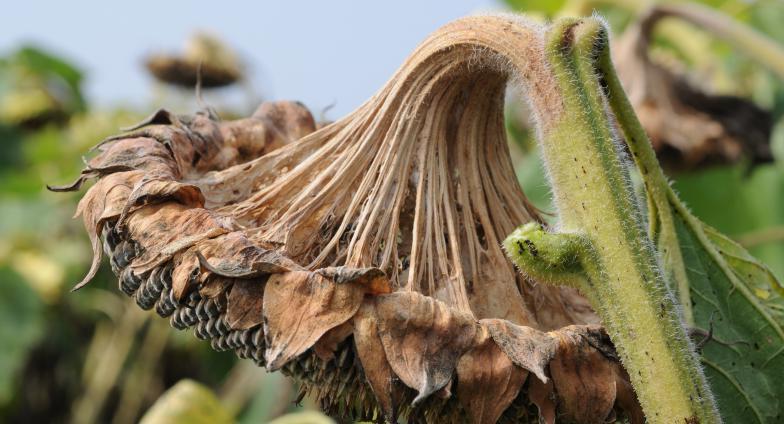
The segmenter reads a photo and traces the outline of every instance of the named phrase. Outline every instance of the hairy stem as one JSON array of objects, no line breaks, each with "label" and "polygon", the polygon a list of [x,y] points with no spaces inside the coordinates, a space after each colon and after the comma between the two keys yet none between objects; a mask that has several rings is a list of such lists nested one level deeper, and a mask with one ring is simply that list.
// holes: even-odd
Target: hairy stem
[{"label": "hairy stem", "polygon": [[[668,291],[654,248],[644,227],[640,207],[636,204],[628,172],[615,138],[595,60],[606,52],[607,37],[605,28],[598,19],[571,20],[565,19],[555,24],[548,34],[546,53],[564,96],[565,117],[542,136],[542,149],[559,213],[559,233],[546,233],[530,226],[521,228],[508,238],[505,245],[512,258],[523,270],[533,275],[550,274],[546,281],[577,285],[588,297],[601,317],[630,376],[648,421],[654,423],[696,422],[705,423],[720,422],[697,357],[682,326],[674,300]],[[536,264],[542,257],[562,261],[562,266]],[[574,277],[579,272],[583,278]]]}]

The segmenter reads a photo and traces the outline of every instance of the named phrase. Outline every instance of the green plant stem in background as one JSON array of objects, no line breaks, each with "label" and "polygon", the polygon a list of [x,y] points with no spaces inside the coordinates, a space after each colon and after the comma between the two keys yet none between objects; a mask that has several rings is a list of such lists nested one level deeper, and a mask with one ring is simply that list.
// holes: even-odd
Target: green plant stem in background
[{"label": "green plant stem in background", "polygon": [[[596,309],[616,346],[649,422],[656,423],[694,422],[713,423],[721,421],[695,354],[680,320],[675,303],[668,291],[655,251],[643,225],[642,215],[635,201],[629,174],[614,138],[593,56],[607,50],[606,30],[598,19],[573,20],[564,18],[554,25],[548,34],[546,54],[557,76],[564,100],[565,116],[542,136],[543,159],[549,172],[555,203],[559,212],[559,233],[549,233],[530,225],[518,229],[504,242],[509,254],[522,270],[549,282],[577,285]],[[542,267],[542,257],[551,262]]]}]

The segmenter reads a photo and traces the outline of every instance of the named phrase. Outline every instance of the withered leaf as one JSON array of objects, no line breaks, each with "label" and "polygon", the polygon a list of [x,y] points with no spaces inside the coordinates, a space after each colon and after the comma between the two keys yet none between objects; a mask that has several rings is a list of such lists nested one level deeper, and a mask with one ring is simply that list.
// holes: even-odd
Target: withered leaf
[{"label": "withered leaf", "polygon": [[259,278],[251,280],[235,280],[229,292],[227,300],[227,321],[231,330],[245,330],[263,323],[263,303],[264,287],[266,278]]},{"label": "withered leaf", "polygon": [[223,277],[218,275],[209,275],[201,285],[200,283],[198,290],[200,295],[204,298],[214,298],[219,296],[230,288],[234,281],[232,278]]},{"label": "withered leaf", "polygon": [[558,400],[558,408],[568,419],[582,423],[603,423],[612,411],[616,396],[616,378],[613,368],[613,363],[588,342],[587,333],[602,331],[600,326],[570,326],[551,333],[558,339],[558,346],[554,356],[550,363],[550,371],[554,387]]},{"label": "withered leaf", "polygon": [[388,421],[395,422],[397,417],[397,407],[399,403],[399,391],[394,390],[394,382],[395,375],[387,359],[379,334],[374,300],[369,299],[362,304],[353,319],[354,340],[358,355],[363,368],[365,377],[373,391],[382,413]]},{"label": "withered leaf", "polygon": [[691,6],[657,5],[641,16],[639,21],[632,23],[614,43],[614,54],[617,64],[617,70],[635,110],[663,164],[676,170],[693,168],[718,163],[735,163],[744,158],[749,158],[754,163],[770,162],[773,158],[770,143],[770,137],[774,123],[772,114],[756,105],[750,100],[730,95],[716,95],[704,91],[685,76],[677,74],[667,67],[654,61],[649,53],[653,30],[660,19],[669,16],[678,16]]},{"label": "withered leaf", "polygon": [[384,272],[377,268],[354,268],[343,266],[338,267],[332,267],[322,268],[316,271],[320,275],[332,280],[339,284],[348,283],[356,283],[366,287],[367,292],[371,294],[380,294],[391,293],[391,289],[389,281]]},{"label": "withered leaf", "polygon": [[167,200],[173,200],[184,205],[194,208],[203,208],[205,199],[199,188],[195,185],[153,177],[149,178],[149,172],[147,177],[137,183],[128,201],[127,209],[144,204],[160,202]]},{"label": "withered leaf", "polygon": [[457,395],[458,400],[475,424],[492,424],[496,422],[504,411],[517,396],[528,375],[527,371],[515,365],[509,358],[497,345],[490,335],[487,327],[479,325],[471,348],[460,359],[457,366],[457,374],[458,378]]},{"label": "withered leaf", "polygon": [[113,167],[126,167],[132,169],[140,169],[163,176],[167,176],[172,180],[180,178],[177,166],[169,150],[155,139],[146,137],[129,137],[111,141],[98,147],[100,153],[89,161],[87,171],[99,171],[104,174],[110,172]]},{"label": "withered leaf", "polygon": [[354,330],[352,323],[348,321],[340,325],[329,330],[311,347],[318,357],[325,361],[328,361],[334,358],[338,346],[352,334]]},{"label": "withered leaf", "polygon": [[195,254],[191,249],[174,256],[173,260],[172,281],[172,290],[174,299],[178,301],[182,300],[185,294],[189,291],[196,279],[199,272],[199,261]]},{"label": "withered leaf", "polygon": [[280,273],[292,270],[303,270],[300,266],[277,251],[265,249],[254,245],[242,232],[234,231],[199,243],[197,256],[198,256],[202,267],[217,275],[235,278],[251,278],[266,274]]},{"label": "withered leaf", "polygon": [[191,208],[176,202],[167,202],[161,204],[149,205],[129,215],[126,226],[129,237],[142,247],[143,252],[131,265],[137,274],[141,274],[171,258],[174,254],[208,238],[212,238],[230,231],[230,224],[215,216],[211,211],[199,208]]},{"label": "withered leaf", "polygon": [[378,296],[376,303],[376,312],[378,319],[378,331],[389,363],[397,376],[408,386],[418,391],[418,396],[413,400],[414,405],[444,387],[450,382],[458,360],[471,346],[476,329],[476,323],[471,315],[451,308],[442,302],[415,292],[397,292],[391,294]]},{"label": "withered leaf", "polygon": [[534,373],[541,382],[549,382],[545,369],[555,353],[557,346],[557,340],[548,334],[530,327],[516,325],[506,320],[492,319],[484,319],[479,322],[487,327],[493,339],[515,364]]},{"label": "withered leaf", "polygon": [[267,343],[265,354],[268,369],[276,370],[293,358],[304,352],[329,330],[349,320],[359,308],[366,290],[358,284],[338,284],[316,273],[305,271],[291,271],[284,273],[271,275],[265,287],[263,298],[264,331]]},{"label": "withered leaf", "polygon": [[78,205],[75,217],[82,216],[85,227],[93,249],[93,257],[90,269],[85,277],[71,290],[77,290],[87,284],[96,275],[102,256],[101,241],[98,234],[106,221],[113,219],[120,215],[135,182],[143,176],[142,171],[129,171],[110,175],[100,180],[92,187],[88,191],[80,201]]}]

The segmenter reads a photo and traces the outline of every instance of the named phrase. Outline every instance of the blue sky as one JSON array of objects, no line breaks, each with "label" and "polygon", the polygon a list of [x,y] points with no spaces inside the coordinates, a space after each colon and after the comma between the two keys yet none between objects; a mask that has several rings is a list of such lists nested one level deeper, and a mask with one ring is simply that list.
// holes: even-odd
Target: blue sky
[{"label": "blue sky", "polygon": [[86,90],[88,98],[99,105],[127,104],[152,108],[153,98],[152,82],[142,69],[141,60],[147,53],[160,50],[173,51],[180,50],[186,38],[197,29],[215,32],[236,49],[250,66],[250,77],[254,89],[266,99],[295,99],[303,101],[316,113],[330,104],[336,104],[327,117],[335,119],[351,111],[374,93],[386,80],[425,36],[446,22],[465,15],[502,9],[502,5],[494,0],[418,1],[414,0],[378,1],[267,2],[156,0],[127,1],[54,1],[29,0],[9,3],[4,9],[0,25],[0,52],[6,52],[24,42],[34,43],[70,59],[87,72]]}]

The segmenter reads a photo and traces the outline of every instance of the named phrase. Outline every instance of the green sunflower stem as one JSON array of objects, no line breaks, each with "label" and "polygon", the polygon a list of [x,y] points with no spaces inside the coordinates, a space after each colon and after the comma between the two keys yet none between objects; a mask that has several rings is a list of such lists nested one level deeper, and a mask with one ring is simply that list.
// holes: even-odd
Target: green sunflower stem
[{"label": "green sunflower stem", "polygon": [[[598,69],[607,54],[607,31],[599,19],[562,19],[548,32],[545,53],[557,78],[565,109],[564,117],[544,131],[541,140],[543,155],[559,215],[558,232],[550,232],[531,224],[521,227],[504,241],[508,253],[525,274],[552,284],[565,284],[579,288],[590,300],[615,344],[649,423],[721,423],[697,357],[684,329],[675,300],[669,292],[639,206],[636,202],[629,174],[614,133],[614,127],[607,105],[619,96],[605,96],[606,78],[602,78]],[[649,190],[650,205],[656,205],[658,197],[667,194]],[[615,114],[622,128],[630,127],[623,120],[629,116]],[[641,147],[635,155],[654,154]],[[649,172],[661,174],[657,164]]]}]

